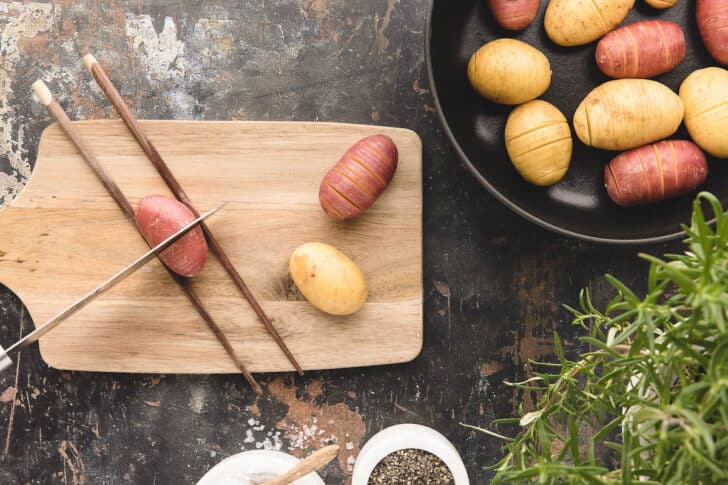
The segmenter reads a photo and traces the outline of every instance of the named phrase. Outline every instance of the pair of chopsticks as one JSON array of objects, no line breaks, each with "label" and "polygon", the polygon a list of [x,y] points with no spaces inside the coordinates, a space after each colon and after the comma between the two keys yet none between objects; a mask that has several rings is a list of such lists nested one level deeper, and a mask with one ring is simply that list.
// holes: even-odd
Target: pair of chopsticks
[{"label": "pair of chopsticks", "polygon": [[[157,171],[176,198],[190,209],[197,218],[199,213],[156,149],[143,130],[133,114],[93,55],[87,53],[83,58],[83,63],[117,111]],[[48,88],[41,79],[33,83],[33,89],[40,101],[57,121],[77,148],[132,225],[136,227],[134,211],[128,200],[113,179],[106,173],[88,144],[52,95]],[[200,225],[211,249],[256,313],[278,345],[299,374],[304,374],[302,369],[278,333],[270,319],[259,304],[230,260],[220,243],[203,221]],[[186,278],[179,276],[168,269],[168,273],[178,284],[234,362],[236,366],[258,395],[262,394],[262,390],[235,352],[232,346],[206,309]]]}]

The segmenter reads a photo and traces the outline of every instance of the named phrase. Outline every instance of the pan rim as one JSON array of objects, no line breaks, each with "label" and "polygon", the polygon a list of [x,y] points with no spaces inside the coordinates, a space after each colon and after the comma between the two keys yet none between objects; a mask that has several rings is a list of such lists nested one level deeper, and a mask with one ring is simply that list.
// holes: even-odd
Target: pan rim
[{"label": "pan rim", "polygon": [[[456,151],[465,167],[478,182],[500,202],[512,211],[527,220],[555,233],[594,243],[617,245],[635,245],[660,243],[672,241],[687,235],[684,230],[658,236],[631,238],[616,238],[592,235],[579,232],[556,225],[523,209],[503,194],[487,180],[465,153],[454,135],[441,106],[434,77],[434,71],[432,63],[432,24],[434,4],[438,0],[428,0],[428,5],[425,24],[425,58],[426,70],[430,89],[440,123],[451,145]],[[708,223],[713,224],[715,219]]]}]

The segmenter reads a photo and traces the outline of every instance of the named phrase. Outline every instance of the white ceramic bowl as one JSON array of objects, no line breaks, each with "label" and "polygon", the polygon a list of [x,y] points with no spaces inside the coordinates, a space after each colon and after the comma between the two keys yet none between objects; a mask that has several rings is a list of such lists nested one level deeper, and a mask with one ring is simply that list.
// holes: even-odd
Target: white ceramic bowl
[{"label": "white ceramic bowl", "polygon": [[[225,459],[213,467],[198,481],[196,485],[247,485],[251,483],[250,478],[254,479],[253,483],[258,483],[262,480],[269,480],[287,471],[300,461],[297,457],[281,452],[269,450],[253,450],[239,453]],[[314,472],[292,483],[294,485],[325,485],[324,481]]]},{"label": "white ceramic bowl", "polygon": [[352,485],[367,485],[369,477],[376,466],[383,458],[392,453],[399,450],[412,448],[426,451],[440,458],[449,468],[453,476],[455,485],[469,485],[469,479],[463,462],[459,454],[450,441],[441,434],[433,429],[425,426],[414,424],[400,424],[384,429],[372,437],[361,450],[356,461],[353,472]]}]

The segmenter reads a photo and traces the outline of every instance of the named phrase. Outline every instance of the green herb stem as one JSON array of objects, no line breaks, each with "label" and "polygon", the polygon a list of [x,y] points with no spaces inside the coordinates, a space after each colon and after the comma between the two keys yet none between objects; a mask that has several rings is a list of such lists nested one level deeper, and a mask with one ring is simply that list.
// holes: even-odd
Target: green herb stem
[{"label": "green herb stem", "polygon": [[[522,414],[519,419],[501,419],[495,423],[520,423],[520,432],[512,439],[492,431],[480,430],[505,441],[505,456],[489,468],[496,471],[493,483],[596,484],[630,483],[695,484],[728,483],[728,218],[715,195],[703,192],[695,199],[690,226],[686,226],[686,253],[665,255],[663,259],[647,255],[639,255],[650,264],[647,293],[642,298],[611,275],[606,278],[617,294],[603,311],[593,306],[588,290],[581,291],[579,309],[566,307],[574,316],[573,323],[589,333],[580,340],[591,349],[572,361],[566,357],[559,337],[555,334],[556,363],[543,363],[531,379],[510,385],[539,396],[534,410]],[[706,203],[716,219],[711,228],[701,206]]]}]

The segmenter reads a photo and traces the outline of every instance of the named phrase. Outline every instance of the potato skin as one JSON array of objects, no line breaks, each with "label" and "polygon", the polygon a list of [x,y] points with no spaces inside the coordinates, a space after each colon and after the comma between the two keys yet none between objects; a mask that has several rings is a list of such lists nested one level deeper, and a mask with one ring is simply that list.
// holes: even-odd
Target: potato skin
[{"label": "potato skin", "polygon": [[[145,239],[150,246],[155,246],[196,218],[189,208],[177,200],[163,195],[150,195],[141,199],[138,204],[135,215],[136,223]],[[201,272],[205,266],[208,250],[207,244],[201,228],[197,226],[159,254],[160,259],[174,272],[182,276],[193,276]]]},{"label": "potato skin", "polygon": [[696,9],[696,18],[698,26],[704,45],[715,60],[724,65],[728,65],[728,4],[723,0],[697,0]]},{"label": "potato skin", "polygon": [[571,160],[573,144],[570,128],[564,115],[553,104],[540,100],[533,100],[514,109],[509,116],[505,128],[505,140],[507,152],[515,168],[526,181],[539,186],[549,186],[561,180],[567,171]]},{"label": "potato skin", "polygon": [[685,106],[685,125],[691,137],[703,150],[718,158],[728,158],[728,70],[717,67],[710,67],[694,71],[683,82],[679,90],[680,96]]},{"label": "potato skin", "polygon": [[673,6],[677,3],[678,0],[645,0],[646,3],[654,8],[661,9],[665,9],[669,8]]},{"label": "potato skin", "polygon": [[538,12],[540,4],[540,0],[488,0],[488,6],[495,20],[500,27],[509,30],[521,30],[527,27],[533,20]]},{"label": "potato skin", "polygon": [[622,153],[610,161],[604,172],[605,184],[609,197],[617,204],[625,207],[654,202],[689,193],[703,183],[707,177],[708,169],[705,155],[694,143],[684,140],[667,140],[658,143],[641,147]]},{"label": "potato skin", "polygon": [[368,286],[365,276],[356,264],[344,254],[330,245],[318,242],[312,242],[301,245],[293,251],[289,261],[289,268],[292,279],[296,285],[310,303],[324,312],[335,315],[347,315],[355,313],[362,307],[368,296]]},{"label": "potato skin", "polygon": [[597,45],[595,57],[599,68],[605,75],[614,78],[649,78],[668,72],[676,66],[684,59],[686,51],[686,42],[682,29],[679,24],[670,21],[654,20],[644,20],[624,26],[609,33],[601,39]]},{"label": "potato skin", "polygon": [[551,70],[549,62],[545,55],[537,49],[523,42],[508,38],[503,38],[492,41],[484,45],[473,54],[469,62],[467,72],[471,85],[483,97],[493,102],[508,105],[514,105],[521,104],[536,98],[547,90],[551,81]]},{"label": "potato skin", "polygon": [[546,10],[544,21],[547,34],[552,41],[562,46],[575,46],[587,44],[601,37],[611,31],[625,19],[634,5],[635,0],[551,0]]},{"label": "potato skin", "polygon": [[655,81],[642,79],[624,79],[609,81],[592,90],[578,106],[573,118],[574,129],[579,139],[588,146],[608,150],[626,150],[657,141],[671,136],[678,128],[683,119],[684,107],[680,97],[664,85]]},{"label": "potato skin", "polygon": [[332,167],[322,180],[319,191],[319,201],[325,213],[336,219],[348,219],[358,216],[371,206],[391,182],[398,164],[398,150],[391,138],[382,134],[367,137],[359,141],[347,150],[337,164]]}]

